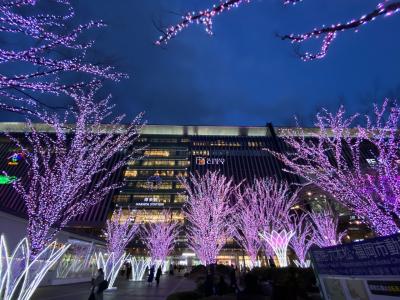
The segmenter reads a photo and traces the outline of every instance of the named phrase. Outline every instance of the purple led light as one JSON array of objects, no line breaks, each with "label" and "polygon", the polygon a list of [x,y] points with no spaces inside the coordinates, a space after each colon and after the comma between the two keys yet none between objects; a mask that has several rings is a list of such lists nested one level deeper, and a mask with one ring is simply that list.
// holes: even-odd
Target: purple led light
[{"label": "purple led light", "polygon": [[196,174],[191,174],[189,179],[183,178],[178,179],[184,187],[188,195],[188,199],[184,209],[184,215],[188,222],[188,242],[189,246],[196,254],[203,264],[207,265],[216,263],[217,255],[225,244],[227,239],[233,235],[234,229],[230,218],[235,209],[229,202],[237,187],[233,183],[233,179],[228,179],[217,171],[215,172],[207,171],[204,175]]}]

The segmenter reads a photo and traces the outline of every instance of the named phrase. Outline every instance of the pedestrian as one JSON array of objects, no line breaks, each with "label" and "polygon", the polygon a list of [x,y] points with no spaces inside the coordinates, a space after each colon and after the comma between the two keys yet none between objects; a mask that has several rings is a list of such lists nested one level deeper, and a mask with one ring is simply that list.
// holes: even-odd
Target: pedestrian
[{"label": "pedestrian", "polygon": [[228,292],[228,286],[226,282],[225,281],[224,276],[221,275],[219,281],[217,285],[217,295],[221,296],[227,294]]},{"label": "pedestrian", "polygon": [[131,277],[132,271],[132,266],[130,262],[128,262],[126,266],[126,278],[128,281]]},{"label": "pedestrian", "polygon": [[102,268],[101,267],[98,271],[97,275],[95,279],[92,279],[92,293],[93,293],[96,300],[103,300],[103,294],[104,290],[108,288],[108,283],[104,278],[104,273]]},{"label": "pedestrian", "polygon": [[155,278],[157,285],[158,286],[159,284],[160,278],[162,274],[162,270],[160,265],[157,270]]},{"label": "pedestrian", "polygon": [[235,293],[238,291],[238,288],[236,276],[236,271],[231,264],[230,277],[230,287],[233,289]]},{"label": "pedestrian", "polygon": [[155,267],[154,265],[150,267],[149,272],[149,273],[147,281],[149,285],[151,285],[154,279]]}]

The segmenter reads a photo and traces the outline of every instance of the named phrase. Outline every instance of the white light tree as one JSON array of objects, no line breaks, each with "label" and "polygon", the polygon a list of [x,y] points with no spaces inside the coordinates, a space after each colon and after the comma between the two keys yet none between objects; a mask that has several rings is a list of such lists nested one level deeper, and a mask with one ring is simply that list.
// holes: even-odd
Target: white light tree
[{"label": "white light tree", "polygon": [[[109,179],[135,155],[134,143],[142,127],[140,115],[127,125],[121,126],[123,116],[113,116],[109,98],[99,101],[94,101],[94,95],[103,80],[117,81],[128,76],[114,71],[112,67],[89,63],[86,55],[93,42],[81,39],[84,32],[90,29],[105,26],[102,22],[90,21],[71,30],[69,21],[75,14],[72,6],[68,0],[52,1],[39,5],[40,0],[11,0],[0,3],[0,33],[5,46],[0,50],[1,64],[8,70],[0,75],[0,108],[28,116],[25,138],[20,139],[10,136],[11,140],[26,154],[24,161],[28,166],[27,174],[23,179],[14,181],[13,186],[25,203],[28,220],[27,237],[20,242],[11,254],[7,247],[4,236],[1,237],[0,256],[7,259],[0,259],[0,295],[5,299],[29,299],[47,272],[68,249],[68,245],[57,245],[53,240],[58,231],[67,225],[72,218],[83,213],[92,206],[104,200],[112,190],[121,185]],[[65,95],[72,99],[72,107],[65,108],[66,114],[56,114],[54,102],[49,106],[42,102],[44,95],[58,96]],[[36,120],[46,123],[45,133],[32,122]],[[17,47],[8,43],[12,35],[20,41]],[[39,11],[43,9],[62,13],[58,15]],[[111,120],[110,126],[104,128],[103,123]],[[65,14],[60,8],[52,6],[65,6]],[[110,167],[111,160],[115,158],[115,163]],[[101,178],[93,184],[94,177]],[[76,81],[78,73],[81,79]]]},{"label": "white light tree", "polygon": [[109,283],[109,288],[113,288],[117,276],[120,269],[125,261],[126,256],[125,249],[138,231],[139,226],[134,223],[134,216],[130,215],[128,217],[124,216],[122,208],[117,211],[114,211],[111,219],[107,220],[106,227],[103,233],[105,235],[107,244],[107,259],[101,252],[96,256],[98,268],[102,268],[104,273],[105,278]]},{"label": "white light tree", "polygon": [[307,213],[303,212],[292,216],[291,221],[288,225],[289,228],[294,234],[289,243],[289,245],[293,250],[298,258],[294,262],[296,266],[302,268],[306,268],[310,267],[310,261],[307,257],[308,252],[311,246],[315,244],[315,231],[309,217]]},{"label": "white light tree", "polygon": [[[29,256],[25,268],[16,269],[12,267],[13,262],[8,262],[8,266],[2,266],[3,270],[8,267],[2,280],[8,276],[17,278],[15,282],[5,281],[11,286],[23,281],[28,282],[18,290],[20,299],[28,299],[40,282],[38,274],[45,274],[56,260],[52,260],[55,254],[53,241],[57,233],[64,227],[76,216],[85,212],[92,206],[106,199],[111,191],[121,186],[119,182],[114,183],[110,178],[124,166],[128,160],[134,159],[137,153],[134,144],[142,127],[140,115],[127,125],[119,125],[124,116],[114,117],[106,128],[102,123],[106,120],[110,120],[112,113],[112,107],[109,103],[109,98],[99,101],[93,100],[96,89],[92,89],[88,94],[73,94],[74,106],[62,118],[56,114],[42,113],[38,114],[47,122],[46,132],[38,130],[30,120],[27,121],[27,130],[23,139],[8,136],[26,155],[24,161],[28,166],[28,172],[24,178],[13,182],[13,186],[25,203],[28,218],[27,239],[16,251],[21,255],[22,248],[29,244],[29,251],[23,253]],[[16,296],[17,291],[3,284],[2,287],[7,292],[3,299],[9,299]],[[67,121],[75,123],[72,127]],[[94,177],[98,178],[93,185]],[[109,163],[114,159],[112,167]],[[34,267],[37,272],[32,272]],[[49,256],[47,260],[42,258]],[[61,249],[66,250],[67,246]]]},{"label": "white light tree", "polygon": [[265,211],[264,216],[269,216],[263,220],[265,220],[263,226],[263,231],[260,235],[269,245],[273,250],[277,257],[281,267],[286,267],[288,263],[287,260],[287,249],[290,240],[293,236],[295,232],[287,228],[289,228],[293,208],[298,202],[298,193],[299,189],[293,188],[284,180],[279,181],[271,178],[269,179],[256,180],[254,184],[256,192],[265,204],[264,203]]},{"label": "white light tree", "polygon": [[197,256],[204,265],[210,265],[216,263],[217,256],[229,237],[232,237],[234,228],[231,224],[231,216],[235,209],[231,202],[233,196],[237,188],[233,182],[233,179],[229,179],[222,175],[217,171],[207,171],[204,175],[196,174],[190,174],[189,178],[178,178],[189,196],[184,208],[184,214],[188,224],[187,234],[189,247],[195,252]]}]

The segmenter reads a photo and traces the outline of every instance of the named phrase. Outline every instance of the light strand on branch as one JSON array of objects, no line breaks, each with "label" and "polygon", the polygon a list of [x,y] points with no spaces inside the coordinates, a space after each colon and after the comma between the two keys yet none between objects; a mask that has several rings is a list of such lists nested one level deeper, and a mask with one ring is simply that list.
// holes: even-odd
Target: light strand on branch
[{"label": "light strand on branch", "polygon": [[[353,19],[345,23],[334,24],[317,28],[309,32],[301,34],[291,34],[280,36],[282,40],[289,40],[293,43],[301,43],[313,38],[318,38],[323,37],[323,39],[320,51],[316,53],[306,52],[304,54],[300,54],[301,60],[307,61],[324,58],[326,55],[330,46],[339,33],[350,30],[359,30],[360,27],[369,23],[382,16],[390,16],[400,12],[400,2],[385,1],[378,4],[376,9],[369,13],[364,15],[357,19]],[[289,0],[285,2],[294,4],[299,1],[291,1]]]},{"label": "light strand on branch", "polygon": [[[109,98],[97,102],[93,100],[96,90],[92,90],[87,94],[75,94],[73,98],[75,106],[62,119],[56,115],[46,113],[39,116],[48,124],[50,132],[40,132],[29,119],[27,125],[28,129],[23,140],[10,136],[12,141],[27,154],[24,162],[28,164],[29,170],[25,179],[13,182],[13,186],[25,202],[28,218],[28,236],[33,255],[40,252],[52,239],[59,230],[67,225],[70,220],[76,216],[85,212],[90,207],[104,200],[112,190],[120,187],[122,183],[112,183],[111,178],[117,172],[130,160],[136,158],[139,150],[134,145],[143,125],[141,124],[142,114],[138,115],[132,122],[124,126],[120,125],[124,115],[113,117],[110,122],[113,106],[109,104]],[[109,125],[105,128],[102,124],[106,120]],[[67,120],[73,122],[74,126],[68,125]],[[114,164],[109,166],[112,159]]]},{"label": "light strand on branch", "polygon": [[[37,96],[47,93],[54,95],[66,94],[68,96],[75,93],[80,89],[86,87],[92,88],[104,80],[118,81],[128,76],[116,71],[110,66],[87,62],[87,52],[93,46],[94,41],[84,41],[83,36],[86,31],[106,26],[102,21],[92,21],[79,25],[72,29],[66,29],[71,27],[70,21],[75,15],[73,7],[68,0],[53,1],[46,6],[38,4],[40,0],[33,1],[27,0],[15,0],[13,1],[3,1],[0,5],[0,34],[6,42],[11,36],[22,38],[25,42],[20,42],[18,47],[1,47],[0,52],[0,65],[9,70],[22,64],[26,66],[23,71],[16,73],[0,73],[0,99],[2,103],[1,108],[12,111],[16,108],[25,108],[27,113],[34,113],[36,108],[40,103]],[[60,12],[60,6],[65,8],[65,14],[35,14],[35,12],[45,8],[51,10],[53,4]],[[75,77],[79,76],[82,80],[68,81],[64,79],[66,75]],[[27,9],[28,14],[20,13],[23,8]]]},{"label": "light strand on branch", "polygon": [[289,243],[290,246],[293,250],[298,258],[297,265],[302,268],[306,268],[309,267],[310,261],[306,259],[308,251],[315,242],[315,232],[311,222],[307,214],[302,212],[301,214],[297,214],[292,218],[292,222],[289,224],[289,228],[294,234],[292,238]]},{"label": "light strand on branch", "polygon": [[237,197],[237,209],[232,220],[235,224],[234,238],[245,250],[250,259],[251,264],[250,268],[256,267],[257,256],[262,244],[259,233],[262,229],[263,221],[267,218],[263,199],[259,198],[257,194],[252,186],[247,186],[243,192],[237,192],[236,199]]},{"label": "light strand on branch", "polygon": [[157,45],[166,44],[173,38],[183,30],[188,27],[192,24],[201,24],[205,26],[205,30],[209,35],[213,35],[212,25],[213,27],[213,19],[217,16],[224,12],[229,11],[233,8],[236,8],[245,3],[248,3],[252,0],[227,0],[218,5],[215,5],[211,8],[210,8],[196,12],[190,12],[183,16],[181,22],[175,25],[170,26],[163,31],[163,33],[155,43]]},{"label": "light strand on branch", "polygon": [[230,200],[237,188],[233,183],[233,179],[229,179],[222,175],[217,171],[207,171],[204,175],[196,174],[190,174],[189,178],[178,178],[189,196],[184,208],[184,214],[188,224],[187,234],[189,247],[194,251],[203,264],[208,265],[216,263],[217,255],[225,244],[227,239],[233,235],[233,227],[231,224],[231,217],[236,208],[231,205]]},{"label": "light strand on branch", "polygon": [[316,123],[317,131],[306,134],[302,128],[284,130],[282,138],[289,146],[290,150],[286,153],[279,153],[266,149],[284,162],[287,167],[286,171],[299,175],[332,195],[334,199],[346,207],[363,220],[377,235],[382,236],[398,233],[399,229],[394,216],[399,216],[400,190],[399,184],[400,172],[399,164],[400,158],[400,141],[397,134],[400,120],[400,108],[395,104],[388,110],[388,100],[381,107],[375,106],[373,120],[366,116],[365,126],[354,126],[356,122],[360,121],[358,114],[346,118],[343,106],[334,114],[324,110],[318,114]]},{"label": "light strand on branch", "polygon": [[340,244],[342,239],[346,234],[346,231],[340,232],[339,234],[338,229],[339,219],[338,217],[329,205],[326,205],[322,211],[309,213],[310,218],[315,227],[315,231],[314,240],[315,244],[322,248],[325,247],[334,246]]},{"label": "light strand on branch", "polygon": [[134,223],[134,217],[130,216],[124,219],[122,208],[118,210],[114,211],[110,219],[106,223],[106,229],[102,231],[106,238],[108,254],[111,255],[117,260],[124,254],[126,248],[131,240],[133,239],[137,232],[139,227],[138,225]]},{"label": "light strand on branch", "polygon": [[162,211],[163,219],[161,222],[149,223],[144,225],[141,230],[141,234],[142,240],[148,250],[150,254],[151,260],[151,265],[158,264],[162,264],[174,248],[176,239],[179,233],[180,226],[178,222],[172,220],[172,213],[169,211]]}]

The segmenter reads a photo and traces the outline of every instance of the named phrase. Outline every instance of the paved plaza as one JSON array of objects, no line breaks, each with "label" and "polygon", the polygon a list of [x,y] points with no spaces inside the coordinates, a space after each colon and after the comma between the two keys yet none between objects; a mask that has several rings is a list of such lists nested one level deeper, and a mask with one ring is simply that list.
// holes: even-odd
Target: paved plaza
[{"label": "paved plaza", "polygon": [[[142,300],[162,300],[172,293],[180,291],[193,290],[195,287],[195,283],[183,277],[171,276],[166,275],[161,277],[160,285],[157,288],[154,281],[152,286],[147,286],[147,282],[133,282],[122,279],[117,283],[118,288],[116,290],[104,293],[104,300],[123,300],[127,299]],[[83,283],[79,284],[56,286],[52,286],[39,288],[32,299],[35,300],[87,300],[90,293],[90,283]]]}]

